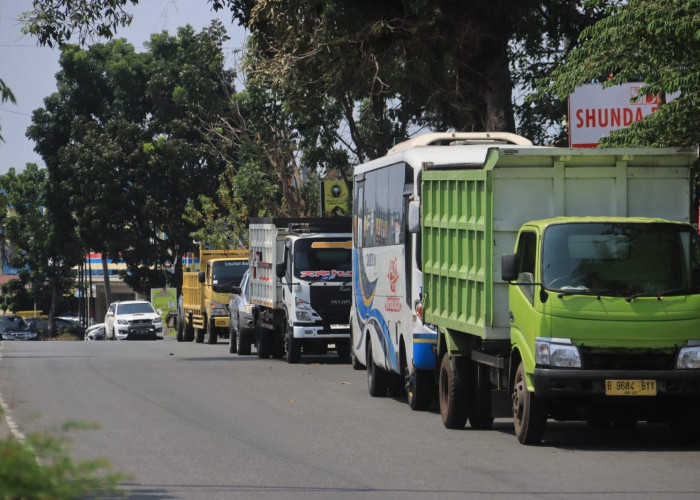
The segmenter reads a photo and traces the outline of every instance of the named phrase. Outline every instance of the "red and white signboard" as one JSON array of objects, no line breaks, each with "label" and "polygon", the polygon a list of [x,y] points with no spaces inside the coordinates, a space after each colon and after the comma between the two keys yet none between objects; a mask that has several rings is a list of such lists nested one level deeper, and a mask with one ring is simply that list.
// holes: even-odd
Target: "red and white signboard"
[{"label": "red and white signboard", "polygon": [[[597,147],[599,140],[603,137],[609,136],[611,131],[626,128],[633,122],[640,121],[646,116],[657,110],[659,105],[656,96],[644,96],[640,101],[635,101],[643,82],[632,82],[605,88],[598,84],[587,84],[577,88],[569,98],[569,142],[571,147]],[[679,92],[665,97],[667,102],[678,96]]]}]

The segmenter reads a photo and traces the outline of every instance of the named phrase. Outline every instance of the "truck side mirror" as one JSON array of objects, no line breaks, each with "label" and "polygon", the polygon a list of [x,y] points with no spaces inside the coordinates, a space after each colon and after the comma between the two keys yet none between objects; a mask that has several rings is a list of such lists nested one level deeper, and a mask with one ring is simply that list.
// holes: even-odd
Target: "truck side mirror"
[{"label": "truck side mirror", "polygon": [[198,281],[203,284],[205,281],[205,273],[201,271],[198,274]]},{"label": "truck side mirror", "polygon": [[501,279],[506,282],[517,281],[517,254],[501,254]]},{"label": "truck side mirror", "polygon": [[241,287],[239,286],[233,286],[232,289],[231,288],[233,294],[240,295],[241,293]]},{"label": "truck side mirror", "polygon": [[286,265],[285,261],[280,263],[276,264],[276,277],[280,279],[284,277],[286,273]]},{"label": "truck side mirror", "polygon": [[416,233],[420,232],[420,202],[415,200],[409,202],[408,209],[408,231],[411,233]]}]

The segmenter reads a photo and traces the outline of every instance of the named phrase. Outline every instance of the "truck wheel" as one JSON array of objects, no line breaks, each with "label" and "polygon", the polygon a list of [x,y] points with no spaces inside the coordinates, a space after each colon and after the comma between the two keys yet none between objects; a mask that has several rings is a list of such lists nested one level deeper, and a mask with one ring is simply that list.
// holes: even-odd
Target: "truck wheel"
[{"label": "truck wheel", "polygon": [[460,429],[464,427],[467,421],[469,406],[469,392],[464,377],[466,370],[464,369],[465,361],[462,357],[445,354],[441,363],[439,377],[439,398],[440,410],[444,426],[449,429]]},{"label": "truck wheel", "polygon": [[532,392],[528,391],[525,378],[525,370],[522,361],[518,367],[515,377],[514,386],[512,397],[513,401],[513,414],[515,433],[520,443],[528,445],[538,444],[541,440],[545,432],[547,414],[546,409],[542,401],[537,398]]},{"label": "truck wheel", "polygon": [[194,340],[195,336],[194,328],[192,327],[191,322],[187,322],[187,321],[183,319],[184,325],[184,341],[187,342],[191,342]]},{"label": "truck wheel", "polygon": [[207,333],[207,343],[211,345],[212,344],[216,344],[218,340],[218,333],[216,328],[214,325],[214,318],[209,318],[207,322],[206,335]]},{"label": "truck wheel", "polygon": [[471,367],[471,383],[474,396],[469,417],[471,427],[475,429],[491,429],[493,422],[491,403],[491,386],[489,378],[489,366],[481,364],[474,361],[470,361]]},{"label": "truck wheel", "polygon": [[386,396],[389,382],[389,373],[377,366],[374,362],[372,352],[371,339],[368,339],[366,351],[367,353],[367,376],[369,393],[373,397],[381,397]]},{"label": "truck wheel", "polygon": [[239,334],[235,335],[237,343],[237,350],[239,355],[251,355],[251,344],[250,333],[240,328],[240,325],[237,333]]},{"label": "truck wheel", "polygon": [[423,411],[428,409],[432,401],[435,391],[431,370],[416,370],[413,375],[409,375],[406,384],[406,390],[409,407],[415,411]]},{"label": "truck wheel", "polygon": [[275,332],[272,342],[272,357],[275,359],[283,359],[285,352],[285,342],[284,337],[279,334],[279,332]]},{"label": "truck wheel", "polygon": [[291,364],[299,363],[302,349],[302,340],[294,338],[291,332],[287,332],[286,338],[287,362]]},{"label": "truck wheel", "polygon": [[196,343],[203,343],[205,334],[204,330],[201,328],[194,328],[194,339]]},{"label": "truck wheel", "polygon": [[342,363],[346,363],[350,362],[351,358],[350,354],[352,350],[352,347],[349,340],[340,340],[336,345],[336,349],[339,359]]},{"label": "truck wheel", "polygon": [[184,321],[179,311],[178,314],[176,318],[176,338],[177,342],[183,342],[184,338]]},{"label": "truck wheel", "polygon": [[270,333],[265,329],[261,325],[259,319],[256,326],[258,333],[258,357],[261,359],[267,359],[271,356],[272,352],[272,338]]}]

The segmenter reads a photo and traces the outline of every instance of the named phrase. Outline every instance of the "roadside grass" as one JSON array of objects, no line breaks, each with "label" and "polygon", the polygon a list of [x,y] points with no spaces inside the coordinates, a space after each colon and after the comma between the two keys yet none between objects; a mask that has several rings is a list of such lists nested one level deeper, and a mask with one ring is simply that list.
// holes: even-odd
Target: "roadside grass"
[{"label": "roadside grass", "polygon": [[[75,462],[69,458],[70,440],[55,433],[39,433],[28,436],[25,443],[11,437],[0,439],[0,500],[13,500],[22,499],[33,500],[54,499],[59,500],[81,498],[97,495],[126,496],[117,485],[129,477],[111,471],[109,463],[103,459]],[[73,422],[68,422],[60,429],[61,433],[76,429],[96,429],[96,425]],[[4,417],[0,408],[0,419]]]}]

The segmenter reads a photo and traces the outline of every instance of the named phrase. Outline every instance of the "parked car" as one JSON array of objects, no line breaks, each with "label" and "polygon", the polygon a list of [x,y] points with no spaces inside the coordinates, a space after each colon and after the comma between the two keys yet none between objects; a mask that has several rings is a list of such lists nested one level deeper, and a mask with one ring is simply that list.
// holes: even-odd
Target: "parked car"
[{"label": "parked car", "polygon": [[249,271],[246,271],[243,276],[239,287],[234,287],[235,294],[230,296],[229,303],[229,352],[244,355],[249,355],[251,352],[251,347],[255,342],[255,328],[254,305],[250,303],[250,286]]},{"label": "parked car", "polygon": [[143,300],[135,300],[129,301],[115,302],[109,305],[104,324],[106,338],[114,340],[135,339],[155,339],[160,337],[163,333],[162,311],[156,310],[150,302]]},{"label": "parked car", "polygon": [[29,325],[21,316],[14,314],[10,314],[6,315],[0,315],[0,340],[37,340],[38,336],[35,332],[31,331]]},{"label": "parked car", "polygon": [[[53,332],[55,337],[65,334],[69,334],[74,336],[81,340],[83,340],[85,336],[85,329],[77,318],[73,317],[54,317],[53,323],[54,327]],[[48,324],[48,317],[35,317],[27,318],[26,320],[29,325],[29,329],[40,337],[46,337],[49,331]]]},{"label": "parked car", "polygon": [[99,323],[91,326],[86,330],[85,336],[85,340],[93,341],[94,340],[105,340],[105,327],[104,323]]}]

